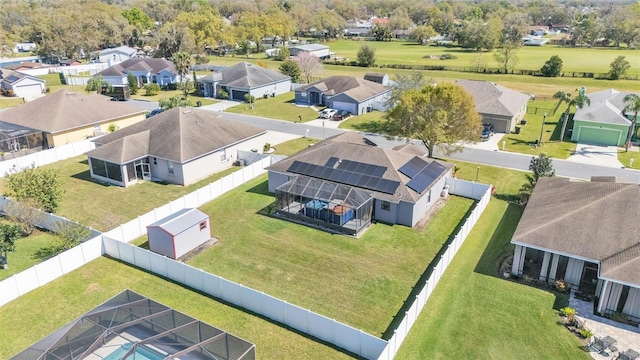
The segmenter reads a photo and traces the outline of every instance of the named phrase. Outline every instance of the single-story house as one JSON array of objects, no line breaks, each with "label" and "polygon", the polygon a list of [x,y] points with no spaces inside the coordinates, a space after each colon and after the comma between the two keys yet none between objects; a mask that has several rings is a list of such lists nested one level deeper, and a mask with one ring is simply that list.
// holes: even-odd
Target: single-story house
[{"label": "single-story house", "polygon": [[381,84],[385,86],[389,86],[389,78],[387,74],[381,73],[375,73],[371,72],[365,74],[364,77],[365,80],[372,81]]},{"label": "single-story house", "polygon": [[13,52],[15,53],[19,53],[30,52],[35,50],[37,45],[34,43],[30,42],[28,43],[16,43],[14,47],[13,48]]},{"label": "single-story house", "polygon": [[369,225],[372,220],[409,226],[414,226],[440,197],[445,186],[446,177],[450,177],[453,164],[427,158],[424,151],[412,144],[402,145],[393,149],[383,149],[355,132],[345,132],[318,143],[268,167],[268,190],[276,194],[276,211],[283,217],[353,235],[357,234]]},{"label": "single-story house", "polygon": [[295,103],[307,105],[323,105],[338,110],[345,110],[357,115],[361,114],[374,110],[386,110],[386,103],[391,92],[391,88],[376,82],[349,76],[332,76],[295,89]]},{"label": "single-story house", "polygon": [[178,259],[211,239],[210,222],[209,216],[196,208],[185,208],[155,222],[147,226],[147,230],[149,250],[173,259]]},{"label": "single-story house", "polygon": [[640,239],[637,233],[637,224],[640,211],[640,185],[612,182],[608,179],[594,179],[590,182],[572,181],[566,178],[543,178],[538,180],[511,240],[515,247],[512,270],[512,274],[537,279],[551,283],[562,280],[581,293],[598,299],[595,304],[598,313],[605,314],[620,312],[625,314],[634,321],[640,321]]},{"label": "single-story house", "polygon": [[276,96],[291,91],[291,78],[276,71],[271,70],[246,62],[241,62],[232,66],[225,68],[218,73],[213,73],[198,79],[198,87],[206,97],[217,97],[220,90],[227,92],[229,99],[238,100],[244,100],[245,95],[250,94],[257,98]]},{"label": "single-story house", "polygon": [[50,65],[39,62],[29,61],[24,61],[17,64],[12,64],[4,66],[5,69],[7,69],[20,72],[20,71],[27,70],[37,69],[50,67]]},{"label": "single-story house", "polygon": [[130,186],[140,180],[154,180],[187,186],[231,166],[235,155],[245,142],[265,133],[266,130],[252,126],[222,119],[217,113],[193,108],[173,108],[144,121],[95,139],[97,148],[87,153],[92,178],[125,187]]},{"label": "single-story house", "polygon": [[127,46],[120,46],[120,47],[105,49],[99,52],[99,61],[102,63],[116,64],[135,57],[137,56],[138,50]]},{"label": "single-story house", "polygon": [[[577,142],[589,143],[618,146],[624,145],[630,129],[633,113],[625,111],[626,105],[624,101],[625,96],[631,94],[630,92],[622,92],[612,89],[608,89],[585,95],[590,99],[590,104],[576,110],[573,120],[573,128],[571,136],[571,140]],[[632,140],[638,139],[638,129],[640,125],[639,121],[632,136]]]},{"label": "single-story house", "polygon": [[61,61],[60,60],[60,65],[63,66],[72,66],[81,65],[81,62],[77,60],[73,59],[66,59]]},{"label": "single-story house", "polygon": [[303,45],[297,45],[288,47],[291,56],[297,56],[299,53],[306,52],[322,60],[330,59],[332,55],[330,51],[329,46],[318,44],[305,44]]},{"label": "single-story house", "polygon": [[530,35],[539,36],[543,36],[547,34],[548,32],[548,26],[542,25],[533,25],[535,26],[530,26],[527,28]]},{"label": "single-story house", "polygon": [[133,74],[136,78],[140,86],[142,87],[149,83],[155,83],[162,87],[178,82],[178,74],[173,63],[168,60],[160,58],[131,58],[108,68],[95,75],[101,75],[105,81],[113,85],[128,85],[128,74]]},{"label": "single-story house", "polygon": [[514,131],[516,126],[525,116],[530,95],[525,94],[488,81],[472,80],[459,80],[454,83],[461,86],[469,93],[473,96],[476,110],[482,117],[482,122],[492,124],[496,132],[507,133]]},{"label": "single-story house", "polygon": [[571,43],[573,39],[571,34],[565,33],[560,33],[550,38],[550,43],[554,45],[566,45]]},{"label": "single-story house", "polygon": [[6,154],[11,153],[11,157],[26,155],[35,151],[39,151],[48,148],[45,140],[46,138],[42,131],[18,125],[0,121],[0,153],[3,157]]},{"label": "single-story house", "polygon": [[371,35],[371,28],[346,28],[344,32],[346,37],[366,37]]},{"label": "single-story house", "polygon": [[0,112],[0,121],[42,131],[44,137],[40,140],[44,148],[58,146],[107,133],[110,127],[121,128],[134,124],[145,119],[145,111],[120,102],[111,101],[109,97],[98,94],[89,94],[68,92],[68,90],[62,89],[48,95],[34,100],[13,108]]},{"label": "single-story house", "polygon": [[29,98],[43,94],[46,90],[46,84],[45,80],[29,75],[5,68],[0,68],[0,90],[4,96],[28,97]]}]

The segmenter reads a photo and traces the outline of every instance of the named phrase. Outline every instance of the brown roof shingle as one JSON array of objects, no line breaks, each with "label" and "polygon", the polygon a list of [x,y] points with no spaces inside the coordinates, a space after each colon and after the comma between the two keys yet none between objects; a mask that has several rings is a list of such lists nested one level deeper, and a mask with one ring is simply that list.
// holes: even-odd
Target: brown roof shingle
[{"label": "brown roof shingle", "polygon": [[507,116],[511,117],[518,113],[523,106],[528,102],[530,96],[522,93],[488,81],[472,80],[458,80],[454,83],[461,86],[473,96],[476,110],[480,114],[491,114]]},{"label": "brown roof shingle", "polygon": [[296,89],[296,91],[306,91],[311,88],[316,88],[326,94],[332,96],[340,94],[344,94],[349,97],[359,102],[363,101],[383,93],[390,91],[390,88],[375,82],[354,77],[346,76],[333,76],[311,83]]}]

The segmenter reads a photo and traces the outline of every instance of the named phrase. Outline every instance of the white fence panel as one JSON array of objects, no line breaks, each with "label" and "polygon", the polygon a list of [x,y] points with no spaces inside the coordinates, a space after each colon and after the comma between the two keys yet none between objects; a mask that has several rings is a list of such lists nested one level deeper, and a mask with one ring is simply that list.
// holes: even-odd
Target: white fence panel
[{"label": "white fence panel", "polygon": [[198,200],[198,194],[197,190],[188,194],[183,197],[184,201],[184,204],[185,208],[196,208],[200,206],[200,204]]},{"label": "white fence panel", "polygon": [[204,279],[203,275],[203,271],[187,265],[185,265],[184,274],[185,280],[185,284],[190,287],[199,291],[203,291],[204,287],[203,280]]},{"label": "white fence panel", "polygon": [[[310,311],[299,307],[295,305],[288,303],[285,308],[285,318],[284,323],[294,328],[303,332],[307,332],[309,329],[309,319]],[[315,336],[315,334],[311,334]]]},{"label": "white fence panel", "polygon": [[240,290],[241,295],[241,303],[240,305],[244,308],[259,314],[263,314],[262,302],[264,294],[253,289],[246,287],[242,286]]},{"label": "white fence panel", "polygon": [[153,210],[155,216],[157,221],[166,217],[172,214],[172,212],[169,204],[166,204],[162,206]]},{"label": "white fence panel", "polygon": [[128,242],[141,236],[147,232],[143,233],[142,234],[139,224],[137,217],[136,219],[130,221],[126,223],[121,225],[122,239],[124,242]]},{"label": "white fence panel", "polygon": [[179,198],[170,202],[169,203],[170,214],[172,214],[176,212],[185,208],[185,205],[184,198]]},{"label": "white fence panel", "polygon": [[135,264],[135,259],[133,246],[130,245],[122,242],[120,242],[116,245],[118,246],[120,259],[131,264]]},{"label": "white fence panel", "polygon": [[83,255],[82,249],[79,245],[58,255],[60,259],[60,263],[64,274],[68,273],[84,265],[86,262]]},{"label": "white fence panel", "polygon": [[227,175],[226,177],[222,178],[219,180],[221,183],[222,189],[222,193],[224,193],[228,191],[233,189],[233,176],[231,175]]},{"label": "white fence panel", "polygon": [[169,258],[165,258],[165,260],[167,271],[167,277],[171,279],[180,283],[185,283],[185,273],[184,266],[181,262],[173,261]]},{"label": "white fence panel", "polygon": [[39,286],[43,285],[50,282],[63,275],[64,273],[62,269],[61,261],[60,257],[56,256],[41,263],[34,266],[37,274],[38,274]]},{"label": "white fence panel", "polygon": [[361,337],[362,331],[356,329],[351,327],[340,324],[340,326],[335,326],[334,339],[334,343],[338,346],[348,350],[358,355],[361,351]]},{"label": "white fence panel", "polygon": [[220,179],[215,182],[211,184],[210,183],[210,188],[211,196],[212,200],[215,199],[220,196],[223,192],[223,183],[222,179]]},{"label": "white fence panel", "polygon": [[260,163],[252,164],[252,166],[246,167],[241,170],[243,174],[243,178],[246,179],[251,179],[253,178],[255,173],[256,173],[256,168],[261,165],[261,161]]},{"label": "white fence panel", "polygon": [[118,241],[117,240],[110,237],[105,234],[104,233],[102,237],[103,247],[105,254],[118,259],[120,258],[119,252]]},{"label": "white fence panel", "polygon": [[149,212],[138,217],[139,227],[142,232],[146,234],[146,226],[147,226],[157,221],[156,214],[153,210]]},{"label": "white fence panel", "polygon": [[28,292],[38,287],[39,285],[36,268],[33,267],[14,275],[16,282],[18,286],[18,291],[21,296]]},{"label": "white fence panel", "polygon": [[198,207],[212,200],[210,186],[206,186],[197,190],[198,203]]},{"label": "white fence panel", "polygon": [[99,235],[95,237],[84,242],[80,246],[84,256],[85,262],[89,262],[98,258],[104,253],[103,248],[102,236]]},{"label": "white fence panel", "polygon": [[151,252],[148,252],[149,256],[151,271],[164,277],[167,277],[168,272],[166,264],[166,259],[165,257],[155,253]]},{"label": "white fence panel", "polygon": [[288,305],[287,303],[279,299],[273,297],[269,295],[265,294],[263,300],[262,307],[263,305],[263,315],[269,318],[284,324],[285,318],[285,309]]},{"label": "white fence panel", "polygon": [[233,181],[233,186],[234,188],[244,183],[244,178],[243,171],[237,171],[231,174]]},{"label": "white fence panel", "polygon": [[240,287],[235,283],[220,277],[220,281],[221,297],[222,299],[235,304],[240,304],[241,300]]},{"label": "white fence panel", "polygon": [[16,282],[15,275],[0,282],[0,307],[7,303],[19,297],[20,293]]},{"label": "white fence panel", "polygon": [[335,332],[334,330],[336,325],[335,320],[327,318],[318,314],[308,311],[308,322],[307,326],[309,327],[308,332],[311,335],[328,342],[333,343],[335,339]]},{"label": "white fence panel", "polygon": [[221,285],[222,279],[218,276],[207,273],[203,273],[203,291],[208,294],[215,297],[222,299],[222,289]]},{"label": "white fence panel", "polygon": [[150,253],[149,251],[129,244],[129,245],[133,247],[134,253],[135,265],[141,268],[149,271],[151,270],[151,266]]}]

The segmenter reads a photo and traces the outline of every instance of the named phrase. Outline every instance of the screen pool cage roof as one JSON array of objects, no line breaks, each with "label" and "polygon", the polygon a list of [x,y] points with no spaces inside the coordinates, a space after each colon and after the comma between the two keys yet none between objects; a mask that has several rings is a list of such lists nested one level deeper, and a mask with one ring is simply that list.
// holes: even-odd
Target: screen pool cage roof
[{"label": "screen pool cage roof", "polygon": [[370,194],[364,192],[353,187],[304,176],[298,176],[276,188],[276,194],[280,192],[311,199],[317,199],[329,202],[338,199],[352,208],[356,209],[368,202],[372,198]]},{"label": "screen pool cage roof", "polygon": [[12,358],[12,360],[69,360],[84,359],[127,360],[169,359],[194,360],[221,359],[255,360],[255,345],[138,294],[127,289],[118,295],[58,330]]}]

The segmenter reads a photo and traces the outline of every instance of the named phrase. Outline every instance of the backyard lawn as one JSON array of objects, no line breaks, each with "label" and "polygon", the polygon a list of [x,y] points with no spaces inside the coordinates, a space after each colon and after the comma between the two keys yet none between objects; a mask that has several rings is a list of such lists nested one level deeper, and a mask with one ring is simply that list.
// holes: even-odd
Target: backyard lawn
[{"label": "backyard lawn", "polygon": [[0,109],[15,107],[24,103],[24,99],[23,98],[15,97],[10,97],[0,96]]},{"label": "backyard lawn", "polygon": [[281,155],[290,156],[297,153],[302,150],[306,148],[319,142],[319,139],[300,137],[302,138],[293,139],[277,145],[273,155]]},{"label": "backyard lawn", "polygon": [[3,269],[0,266],[0,281],[29,268],[41,262],[42,260],[35,257],[35,255],[39,249],[53,245],[55,242],[55,236],[51,233],[35,230],[32,234],[27,237],[23,237],[16,241],[16,250],[8,253],[8,259],[9,269]]},{"label": "backyard lawn", "polygon": [[342,129],[347,129],[365,132],[384,133],[384,124],[385,120],[383,118],[386,112],[378,111],[374,111],[349,118],[346,120],[342,121],[338,127]]},{"label": "backyard lawn", "polygon": [[305,122],[317,119],[320,116],[318,112],[306,106],[294,106],[294,92],[289,92],[275,97],[270,97],[266,99],[257,98],[252,109],[249,103],[242,103],[224,110],[231,113],[251,115],[295,122],[299,122],[299,116],[303,117],[301,122]]},{"label": "backyard lawn", "polygon": [[[149,96],[145,96],[145,89],[139,89],[136,95],[131,96],[132,99],[136,99],[156,102],[164,98],[169,98],[175,96],[182,96],[182,91],[178,90],[161,90],[157,95]],[[189,95],[188,99],[194,107],[199,100],[203,106],[208,105],[214,104],[218,102],[217,100],[196,95],[195,93]]]}]

